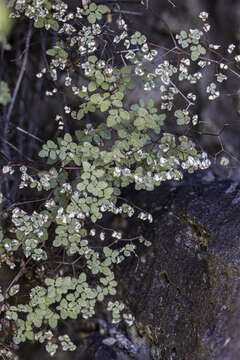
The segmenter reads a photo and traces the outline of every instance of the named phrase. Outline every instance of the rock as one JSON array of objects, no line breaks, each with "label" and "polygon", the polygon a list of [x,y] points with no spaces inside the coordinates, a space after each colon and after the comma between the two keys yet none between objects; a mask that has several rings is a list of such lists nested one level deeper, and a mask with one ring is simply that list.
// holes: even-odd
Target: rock
[{"label": "rock", "polygon": [[[154,201],[153,214],[155,220],[154,224],[147,227],[145,235],[152,243],[151,248],[144,248],[139,256],[137,271],[136,266],[137,260],[129,259],[122,267],[118,277],[123,298],[136,318],[136,325],[129,333],[130,340],[140,346],[137,359],[141,359],[141,354],[145,351],[146,355],[145,359],[178,360],[190,359],[199,360],[238,360],[240,352],[240,226],[239,218],[240,210],[239,202],[233,200],[238,198],[239,191],[237,185],[234,191],[229,192],[230,182],[213,182],[206,185],[197,182],[195,188],[187,184],[172,191],[159,191],[159,196],[157,201],[158,192],[149,193],[148,200],[142,198],[142,202]],[[162,205],[167,203],[168,198],[168,205],[161,209]],[[160,209],[154,213],[154,208]]]}]

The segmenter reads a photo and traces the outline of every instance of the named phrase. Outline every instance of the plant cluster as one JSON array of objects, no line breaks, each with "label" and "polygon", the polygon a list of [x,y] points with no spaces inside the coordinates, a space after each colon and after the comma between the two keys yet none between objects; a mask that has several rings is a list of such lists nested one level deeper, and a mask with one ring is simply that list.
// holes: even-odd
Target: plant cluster
[{"label": "plant cluster", "polygon": [[[193,110],[197,100],[196,93],[181,91],[180,83],[194,85],[201,79],[204,68],[218,62],[211,59],[212,51],[217,51],[217,45],[206,45],[204,37],[211,27],[207,22],[208,14],[203,11],[200,15],[203,27],[180,32],[174,40],[174,46],[180,61],[171,60],[167,53],[159,58],[159,51],[149,44],[145,35],[128,29],[128,25],[122,16],[111,7],[91,2],[88,7],[77,7],[72,11],[64,1],[28,0],[17,0],[12,3],[11,18],[25,18],[34,25],[36,32],[48,32],[54,34],[55,44],[46,51],[49,63],[36,76],[36,81],[41,78],[49,78],[54,86],[46,91],[46,96],[53,96],[63,89],[71,94],[63,104],[63,114],[56,114],[57,127],[63,134],[54,141],[49,139],[38,154],[47,162],[37,172],[25,165],[20,166],[20,189],[31,188],[44,195],[40,206],[29,212],[21,206],[10,206],[10,227],[2,227],[0,234],[0,262],[9,266],[16,274],[9,286],[0,293],[1,317],[13,324],[13,343],[18,344],[27,340],[43,342],[50,355],[54,355],[60,345],[63,350],[75,351],[76,347],[67,334],[57,334],[56,329],[60,320],[82,318],[88,319],[94,315],[96,302],[103,302],[112,314],[113,323],[118,323],[122,317],[130,326],[134,320],[118,297],[114,267],[136,252],[136,242],[152,245],[140,234],[131,239],[124,238],[122,230],[103,227],[102,222],[106,213],[130,218],[135,214],[140,220],[152,222],[152,215],[121,199],[122,189],[133,184],[136,190],[152,190],[166,180],[182,180],[184,171],[192,172],[210,167],[210,161],[206,153],[197,147],[191,139],[184,135],[175,135],[165,130],[167,123],[171,122],[178,126],[197,125],[198,117]],[[209,84],[206,90],[210,101],[220,96],[219,84],[227,79],[227,71],[232,71],[225,62],[220,62],[215,82]],[[148,94],[156,90],[159,94],[159,101],[140,99],[129,105],[128,97],[137,85]],[[7,84],[1,81],[0,104],[7,105],[11,100]],[[64,131],[66,116],[79,123],[79,129],[70,133]],[[3,176],[11,176],[16,169],[10,163],[2,167]],[[49,275],[48,264],[60,256],[59,267]],[[29,289],[21,279],[29,274],[34,277],[33,286]],[[232,53],[234,45],[230,44],[227,52]],[[22,301],[22,294],[27,292],[28,296]],[[111,49],[112,57],[108,55],[107,49]],[[68,268],[75,270],[73,276]],[[234,61],[240,61],[237,54]]]}]

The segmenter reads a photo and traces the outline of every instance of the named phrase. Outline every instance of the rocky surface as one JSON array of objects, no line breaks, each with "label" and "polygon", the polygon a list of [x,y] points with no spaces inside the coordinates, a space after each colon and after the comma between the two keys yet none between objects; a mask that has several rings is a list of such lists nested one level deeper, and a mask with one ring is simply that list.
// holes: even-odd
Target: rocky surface
[{"label": "rocky surface", "polygon": [[148,229],[145,235],[152,241],[152,247],[144,251],[139,258],[137,272],[136,261],[131,261],[123,267],[121,274],[121,281],[122,294],[136,318],[136,331],[138,335],[132,333],[132,341],[139,342],[140,336],[143,344],[142,349],[149,345],[149,353],[146,359],[177,360],[186,360],[190,359],[199,360],[239,360],[240,346],[240,312],[239,308],[240,298],[239,288],[240,284],[240,225],[239,221],[240,205],[240,199],[238,185],[227,182],[213,182],[207,185],[195,184],[195,188],[189,185],[182,186],[171,192],[171,199],[166,206],[161,209],[162,204],[166,203],[167,197],[166,192],[150,195],[148,201],[153,201],[152,208],[161,208],[153,213],[155,220],[154,229]]}]

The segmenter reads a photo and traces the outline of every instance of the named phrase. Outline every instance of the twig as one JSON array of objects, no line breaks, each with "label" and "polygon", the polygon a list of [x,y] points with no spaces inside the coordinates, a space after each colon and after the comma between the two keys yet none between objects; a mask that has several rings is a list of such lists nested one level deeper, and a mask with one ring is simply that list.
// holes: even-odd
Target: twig
[{"label": "twig", "polygon": [[26,39],[25,48],[25,54],[23,60],[23,61],[20,72],[18,78],[13,94],[12,100],[7,113],[6,119],[6,123],[4,131],[4,137],[7,138],[6,136],[8,132],[9,123],[13,109],[17,96],[23,77],[24,73],[26,69],[26,65],[27,63],[29,50],[31,37],[32,33],[32,25],[30,22]]},{"label": "twig", "polygon": [[72,262],[58,261],[56,261],[57,264],[66,265],[71,265],[72,266],[76,264],[82,257],[83,256],[79,256],[77,259]]},{"label": "twig", "polygon": [[24,205],[34,203],[41,202],[49,200],[48,197],[47,198],[39,199],[25,201],[14,203],[10,205],[6,208],[6,211],[8,211],[15,207]]},{"label": "twig", "polygon": [[190,101],[189,100],[178,87],[174,84],[172,80],[170,80],[170,83],[176,90],[184,99],[188,104],[187,109],[186,109],[187,111],[189,107],[195,104]]},{"label": "twig", "polygon": [[138,236],[131,238],[127,238],[117,239],[113,241],[113,242],[108,245],[107,246],[107,247],[111,247],[115,244],[119,242],[132,242],[136,240],[139,240],[140,236]]},{"label": "twig", "polygon": [[140,16],[144,16],[144,14],[140,12],[125,10],[114,10],[113,13],[119,13],[129,15]]},{"label": "twig", "polygon": [[[0,138],[1,140],[15,151],[21,155],[23,157],[29,161],[32,162],[32,161],[29,157],[25,155],[19,150],[18,149],[18,148],[11,143],[6,140],[4,140],[6,139],[0,136]],[[5,152],[7,152],[6,149],[6,147],[4,148]],[[2,153],[1,154],[2,156]]]},{"label": "twig", "polygon": [[24,265],[21,269],[16,275],[10,283],[4,293],[4,298],[6,297],[9,290],[13,285],[13,284],[19,280],[19,279],[23,274],[27,264],[30,262],[31,258],[30,256]]},{"label": "twig", "polygon": [[123,197],[119,196],[118,195],[117,199],[121,200],[127,203],[131,204],[131,206],[137,209],[142,212],[146,212],[146,211],[139,207],[135,204],[129,200]]},{"label": "twig", "polygon": [[170,0],[167,1],[175,8],[178,7]]},{"label": "twig", "polygon": [[18,126],[15,128],[23,133],[27,134],[28,135],[36,140],[37,140],[42,143],[44,143],[44,141],[38,137],[23,129]]}]

